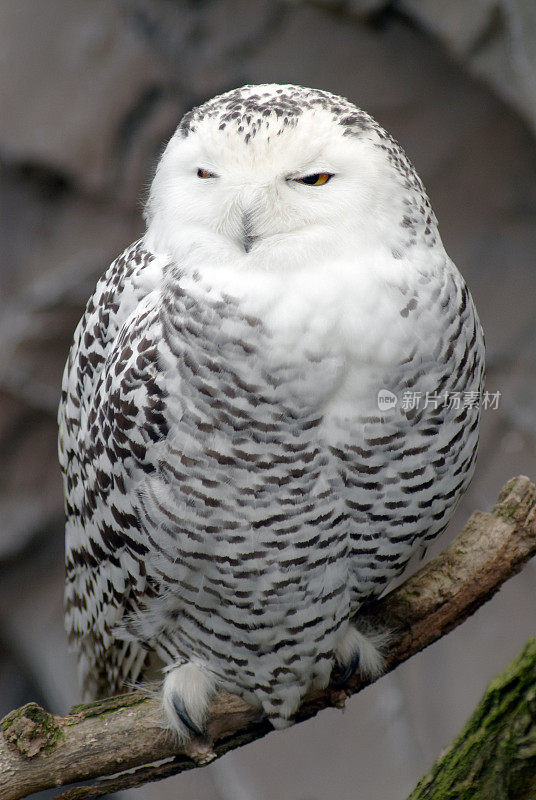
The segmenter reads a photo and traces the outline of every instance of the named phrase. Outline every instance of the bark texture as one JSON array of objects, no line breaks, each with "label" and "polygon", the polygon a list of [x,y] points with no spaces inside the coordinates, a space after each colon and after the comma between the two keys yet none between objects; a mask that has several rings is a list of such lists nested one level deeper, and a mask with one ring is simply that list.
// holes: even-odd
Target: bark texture
[{"label": "bark texture", "polygon": [[488,687],[482,699],[462,731],[411,794],[407,800],[520,800],[533,800],[536,796],[536,639],[531,639],[520,654]]},{"label": "bark texture", "polygon": [[[0,724],[0,797],[4,800],[17,800],[39,790],[112,775],[99,781],[96,785],[71,789],[60,796],[65,800],[80,800],[156,780],[208,762],[239,746],[263,736],[271,730],[268,723],[258,720],[258,713],[237,697],[220,692],[211,707],[205,741],[197,740],[179,747],[162,727],[158,698],[139,692],[73,708],[68,717],[58,717],[31,703],[8,714]],[[385,663],[389,671],[460,624],[499,589],[502,583],[520,570],[525,562],[536,553],[536,489],[528,478],[521,476],[508,481],[491,513],[475,512],[450,546],[402,585],[360,614],[360,618],[394,631]],[[347,697],[361,690],[367,684],[354,675],[342,690],[328,689],[310,694],[298,713],[296,723],[309,718],[328,706],[343,707]],[[123,772],[137,768],[133,774]]]}]

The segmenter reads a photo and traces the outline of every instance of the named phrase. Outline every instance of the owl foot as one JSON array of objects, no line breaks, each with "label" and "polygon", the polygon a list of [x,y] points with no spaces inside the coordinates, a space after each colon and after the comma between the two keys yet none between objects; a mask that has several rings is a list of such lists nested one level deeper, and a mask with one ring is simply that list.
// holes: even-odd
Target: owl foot
[{"label": "owl foot", "polygon": [[169,727],[176,733],[180,742],[185,742],[194,737],[202,737],[204,733],[208,707],[215,690],[215,683],[209,672],[191,661],[181,665],[168,667],[162,690],[162,703]]},{"label": "owl foot", "polygon": [[338,644],[335,654],[338,667],[335,672],[332,683],[335,688],[341,688],[359,668],[361,674],[365,679],[378,678],[384,672],[384,660],[382,652],[389,640],[389,634],[377,631],[367,631],[366,635],[357,629],[353,624],[350,624]]}]

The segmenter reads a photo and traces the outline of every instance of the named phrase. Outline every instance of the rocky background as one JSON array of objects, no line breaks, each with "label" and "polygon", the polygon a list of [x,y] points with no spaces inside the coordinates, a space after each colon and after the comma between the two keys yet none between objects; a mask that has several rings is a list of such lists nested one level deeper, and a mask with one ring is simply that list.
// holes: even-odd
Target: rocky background
[{"label": "rocky background", "polygon": [[[215,94],[246,82],[293,82],[341,93],[369,111],[402,142],[428,188],[447,249],[467,279],[485,327],[488,347],[488,390],[501,392],[499,408],[484,413],[482,444],[474,482],[442,544],[475,508],[488,508],[506,479],[521,472],[536,478],[536,329],[534,323],[536,288],[536,5],[530,0],[438,0],[286,2],[240,0],[1,0],[0,5],[0,242],[0,714],[33,699],[62,714],[78,699],[73,663],[62,628],[62,496],[56,457],[56,410],[62,371],[73,330],[96,280],[113,258],[142,231],[141,208],[155,162],[183,112]],[[241,749],[209,767],[122,795],[122,800],[180,798],[196,800],[402,800],[463,723],[488,681],[513,657],[533,629],[536,569],[532,563],[466,625],[349,702],[346,712],[327,711],[314,720]]]}]

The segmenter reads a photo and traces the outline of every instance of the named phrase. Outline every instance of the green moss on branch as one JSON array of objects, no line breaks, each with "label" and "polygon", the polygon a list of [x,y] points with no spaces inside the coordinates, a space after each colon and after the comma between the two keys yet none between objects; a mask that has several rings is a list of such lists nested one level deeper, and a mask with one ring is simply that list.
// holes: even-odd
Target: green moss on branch
[{"label": "green moss on branch", "polygon": [[8,714],[0,723],[1,729],[8,744],[22,755],[31,758],[42,751],[50,752],[65,736],[58,718],[47,712],[35,703],[30,703]]},{"label": "green moss on branch", "polygon": [[531,639],[517,658],[489,685],[482,699],[462,731],[439,760],[411,794],[407,800],[534,800],[536,796],[536,639]]}]

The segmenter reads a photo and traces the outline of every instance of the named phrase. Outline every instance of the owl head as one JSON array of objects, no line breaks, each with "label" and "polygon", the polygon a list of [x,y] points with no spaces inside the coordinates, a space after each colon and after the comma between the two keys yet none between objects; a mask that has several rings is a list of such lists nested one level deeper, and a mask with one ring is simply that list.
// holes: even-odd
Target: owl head
[{"label": "owl head", "polygon": [[314,252],[314,259],[345,257],[352,251],[357,259],[383,251],[389,259],[403,261],[417,242],[425,241],[429,248],[438,243],[437,225],[420,179],[398,143],[368,115],[347,100],[327,92],[290,85],[267,84],[240,88],[219,96],[186,113],[163,153],[151,189],[146,211],[151,246],[168,251],[178,262],[186,251],[196,250],[203,257],[240,265],[245,269],[286,269],[305,264]]}]

